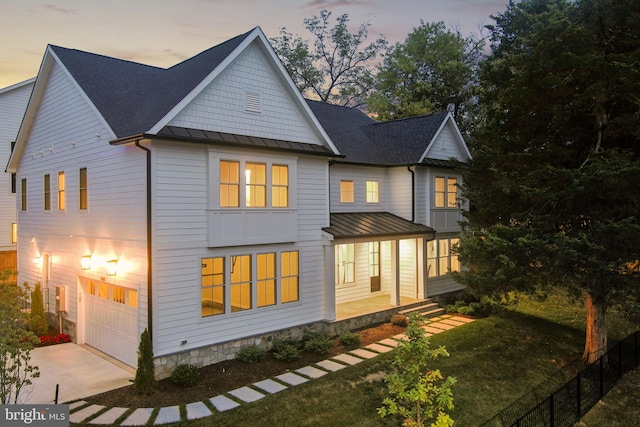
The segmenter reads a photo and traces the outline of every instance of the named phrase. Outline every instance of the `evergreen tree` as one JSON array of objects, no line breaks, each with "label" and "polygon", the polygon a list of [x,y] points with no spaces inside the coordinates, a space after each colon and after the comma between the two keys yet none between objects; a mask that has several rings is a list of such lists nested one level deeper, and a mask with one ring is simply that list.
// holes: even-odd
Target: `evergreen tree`
[{"label": "evergreen tree", "polygon": [[136,374],[134,380],[134,387],[139,394],[150,395],[155,391],[157,383],[155,379],[155,372],[153,358],[153,350],[151,336],[148,330],[146,328],[141,335],[138,350],[138,358]]},{"label": "evergreen tree", "polygon": [[[46,320],[42,292],[40,283],[35,283],[34,289],[31,293],[31,308],[29,324],[30,331],[35,335],[40,336],[46,335],[48,331],[48,327]],[[24,287],[28,287],[26,283]]]}]

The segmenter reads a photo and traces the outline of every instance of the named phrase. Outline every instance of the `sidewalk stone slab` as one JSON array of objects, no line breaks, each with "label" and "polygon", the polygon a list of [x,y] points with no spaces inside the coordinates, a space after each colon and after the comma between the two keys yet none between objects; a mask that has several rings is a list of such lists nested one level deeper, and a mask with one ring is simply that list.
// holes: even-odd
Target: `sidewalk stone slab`
[{"label": "sidewalk stone slab", "polygon": [[277,379],[285,383],[292,385],[298,385],[308,381],[308,379],[296,374],[292,372],[289,372],[275,377]]},{"label": "sidewalk stone slab", "polygon": [[70,422],[75,423],[79,423],[91,416],[104,409],[105,406],[93,404],[71,414],[69,418]]},{"label": "sidewalk stone slab", "polygon": [[162,424],[176,423],[180,421],[180,412],[178,406],[173,406],[169,407],[161,407],[154,422],[155,425]]},{"label": "sidewalk stone slab", "polygon": [[323,376],[327,374],[327,372],[323,370],[311,366],[307,366],[299,369],[294,372],[299,373],[306,376],[310,378],[318,378]]},{"label": "sidewalk stone slab", "polygon": [[123,421],[121,425],[125,426],[134,425],[145,425],[148,421],[153,411],[153,408],[138,408]]},{"label": "sidewalk stone slab", "polygon": [[255,390],[246,386],[230,391],[229,394],[245,402],[251,402],[256,401],[266,396],[265,395]]},{"label": "sidewalk stone slab", "polygon": [[440,321],[440,323],[442,323],[454,326],[460,326],[466,323],[461,321],[451,318],[449,319],[445,319]]},{"label": "sidewalk stone slab", "polygon": [[430,326],[423,326],[422,328],[427,332],[434,334],[437,334],[443,332],[445,331],[443,329]]},{"label": "sidewalk stone slab", "polygon": [[89,402],[83,401],[85,400],[82,400],[69,404],[69,408],[71,412],[72,411],[79,407],[86,405]]},{"label": "sidewalk stone slab", "polygon": [[90,424],[104,424],[109,425],[114,424],[115,420],[124,414],[130,408],[113,407],[99,416],[94,419],[90,421]]},{"label": "sidewalk stone slab", "polygon": [[378,342],[378,344],[380,344],[394,348],[399,346],[400,345],[400,341],[394,339],[388,338]]},{"label": "sidewalk stone slab", "polygon": [[399,334],[392,337],[392,338],[396,340],[403,341],[409,341],[408,337],[404,334]]},{"label": "sidewalk stone slab", "polygon": [[360,348],[348,352],[358,357],[365,359],[369,359],[373,358],[379,354],[365,349]]},{"label": "sidewalk stone slab", "polygon": [[359,358],[348,354],[341,354],[334,357],[332,358],[334,359],[347,364],[350,365],[354,365],[363,361],[364,359]]},{"label": "sidewalk stone slab", "polygon": [[428,326],[438,328],[444,330],[449,330],[454,328],[456,327],[449,324],[443,323],[445,322],[440,321],[440,322],[433,323]]},{"label": "sidewalk stone slab", "polygon": [[365,349],[371,350],[376,352],[379,353],[385,353],[390,351],[394,348],[392,348],[388,346],[379,344],[380,343],[374,343],[365,347]]},{"label": "sidewalk stone slab", "polygon": [[330,360],[327,359],[316,363],[316,365],[320,366],[320,367],[329,371],[334,372],[345,368],[347,366],[346,365]]},{"label": "sidewalk stone slab", "polygon": [[186,405],[186,409],[187,419],[190,420],[198,419],[212,415],[211,410],[202,402],[194,402]]},{"label": "sidewalk stone slab", "polygon": [[453,316],[452,319],[466,323],[470,323],[475,321],[475,319],[458,316]]},{"label": "sidewalk stone slab", "polygon": [[277,382],[269,379],[254,383],[253,385],[271,394],[274,394],[281,391],[286,389],[287,387]]},{"label": "sidewalk stone slab", "polygon": [[229,398],[222,395],[220,395],[210,399],[209,400],[212,404],[218,411],[223,412],[240,406],[240,404]]}]

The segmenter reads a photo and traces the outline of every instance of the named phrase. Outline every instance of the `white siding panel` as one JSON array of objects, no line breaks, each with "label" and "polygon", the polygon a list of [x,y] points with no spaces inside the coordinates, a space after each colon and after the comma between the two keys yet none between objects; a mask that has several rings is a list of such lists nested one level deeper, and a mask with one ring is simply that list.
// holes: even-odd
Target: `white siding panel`
[{"label": "white siding panel", "polygon": [[410,172],[405,168],[398,167],[389,170],[389,188],[390,206],[389,211],[408,220],[411,220],[412,212],[412,205],[413,201],[412,194],[412,177]]},{"label": "white siding panel", "polygon": [[[330,167],[330,204],[332,213],[367,212],[380,212],[389,210],[391,197],[389,193],[390,186],[389,182],[388,169],[380,167],[368,167],[348,165],[335,164]],[[340,184],[341,180],[354,181],[354,203],[342,203],[340,200]],[[379,185],[379,203],[366,203],[366,181],[377,181]]]}]

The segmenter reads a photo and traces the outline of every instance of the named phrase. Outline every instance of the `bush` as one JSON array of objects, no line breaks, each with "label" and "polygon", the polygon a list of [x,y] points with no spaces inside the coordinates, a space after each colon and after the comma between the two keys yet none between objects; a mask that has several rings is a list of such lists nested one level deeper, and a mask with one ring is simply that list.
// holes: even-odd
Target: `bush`
[{"label": "bush", "polygon": [[305,336],[304,341],[304,350],[313,353],[323,355],[321,354],[326,354],[333,344],[331,338],[327,334],[313,331],[309,331]]},{"label": "bush", "polygon": [[155,391],[157,383],[155,379],[155,375],[153,359],[153,350],[151,336],[148,330],[145,328],[141,335],[138,350],[138,357],[137,368],[134,380],[134,387],[138,394],[149,395]]},{"label": "bush", "polygon": [[[33,292],[31,292],[31,309],[29,323],[29,328],[33,334],[39,336],[46,335],[48,331],[48,326],[46,322],[42,292],[40,283],[36,283]],[[28,288],[27,284],[24,285]]]},{"label": "bush", "polygon": [[295,360],[300,357],[300,353],[297,342],[292,340],[282,340],[276,339],[273,343],[273,349],[272,349],[274,358],[286,362],[290,362]]},{"label": "bush", "polygon": [[394,314],[391,319],[391,323],[396,326],[400,326],[405,327],[408,325],[408,319],[406,316],[399,314]]},{"label": "bush", "polygon": [[179,386],[184,387],[188,387],[192,386],[196,384],[199,378],[199,372],[198,368],[194,365],[188,364],[180,364],[173,370],[171,374],[171,378],[172,382]]},{"label": "bush", "polygon": [[265,359],[266,355],[266,350],[258,345],[256,344],[250,344],[252,345],[245,346],[240,349],[236,356],[237,359],[243,362],[248,363],[257,363]]},{"label": "bush", "polygon": [[339,340],[341,344],[348,346],[356,346],[360,344],[361,340],[361,335],[357,333],[351,332],[345,332],[339,336]]}]

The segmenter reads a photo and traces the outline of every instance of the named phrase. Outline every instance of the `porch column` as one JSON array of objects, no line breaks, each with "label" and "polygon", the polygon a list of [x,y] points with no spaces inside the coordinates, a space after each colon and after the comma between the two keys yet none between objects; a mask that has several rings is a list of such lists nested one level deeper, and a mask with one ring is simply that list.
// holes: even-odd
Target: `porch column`
[{"label": "porch column", "polygon": [[427,294],[426,287],[426,254],[426,238],[416,238],[416,261],[417,283],[417,299],[425,299]]},{"label": "porch column", "polygon": [[336,296],[335,291],[336,287],[335,282],[335,246],[328,242],[324,247],[325,269],[326,284],[325,285],[325,320],[330,321],[336,320]]},{"label": "porch column", "polygon": [[394,278],[394,282],[390,289],[390,305],[394,306],[398,306],[400,303],[400,247],[399,240],[394,240],[391,242],[393,257],[392,255],[391,263],[392,277]]}]

